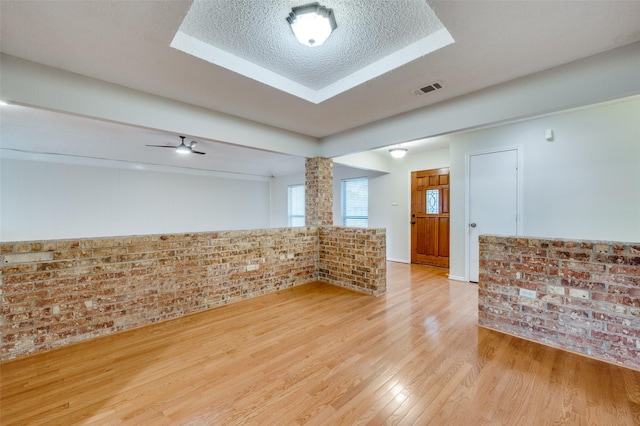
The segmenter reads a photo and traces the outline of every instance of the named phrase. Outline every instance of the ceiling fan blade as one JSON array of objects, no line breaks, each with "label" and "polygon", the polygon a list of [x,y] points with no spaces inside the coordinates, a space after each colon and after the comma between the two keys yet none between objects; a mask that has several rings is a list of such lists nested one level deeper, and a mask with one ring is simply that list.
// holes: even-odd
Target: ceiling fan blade
[{"label": "ceiling fan blade", "polygon": [[195,154],[205,155],[206,153],[204,152],[192,150],[191,152]]},{"label": "ceiling fan blade", "polygon": [[146,145],[144,146],[153,147],[166,148],[170,148],[174,149],[178,147],[175,146],[165,145]]}]

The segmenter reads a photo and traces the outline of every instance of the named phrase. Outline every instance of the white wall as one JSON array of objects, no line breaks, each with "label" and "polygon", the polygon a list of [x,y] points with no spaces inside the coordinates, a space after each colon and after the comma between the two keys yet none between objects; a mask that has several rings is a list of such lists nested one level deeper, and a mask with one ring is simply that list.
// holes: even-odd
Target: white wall
[{"label": "white wall", "polygon": [[429,137],[474,129],[492,124],[498,124],[579,106],[583,106],[640,93],[640,41],[619,48],[491,87],[462,96],[414,110],[323,138],[320,147],[320,156],[331,157],[355,153]]},{"label": "white wall", "polygon": [[[387,259],[396,261],[410,262],[410,175],[412,171],[432,169],[449,166],[449,149],[441,149],[425,152],[414,152],[401,159],[390,161],[391,174],[386,174],[376,171],[358,169],[334,163],[334,195],[333,214],[334,224],[339,226],[342,222],[341,201],[341,180],[365,176],[369,178],[369,228],[387,228]],[[271,227],[277,227],[287,226],[287,186],[297,184],[304,183],[304,173],[271,179]]]},{"label": "white wall", "polygon": [[337,226],[342,226],[342,180],[347,179],[365,177],[369,178],[369,227],[386,227],[384,226],[377,226],[372,224],[371,218],[373,211],[378,206],[372,202],[372,198],[373,192],[371,188],[373,180],[384,174],[378,171],[364,170],[338,164],[334,164],[333,175],[333,223]]},{"label": "white wall", "polygon": [[272,178],[270,182],[270,227],[275,228],[284,227],[288,227],[288,186],[293,185],[305,184],[305,174],[302,173],[297,174]]},{"label": "white wall", "polygon": [[[465,277],[466,228],[465,219],[465,156],[469,153],[503,147],[517,146],[522,148],[522,229],[525,236],[607,240],[633,242],[640,241],[640,98],[636,97],[620,101],[562,113],[497,127],[452,136],[450,149],[451,163],[451,257],[450,276]],[[552,142],[545,141],[545,132],[548,128],[553,129],[555,137]]]},{"label": "white wall", "polygon": [[7,241],[90,237],[263,228],[269,228],[269,182],[228,179],[215,177],[53,163],[2,158],[0,162],[1,191],[0,240]]},{"label": "white wall", "polygon": [[[451,225],[450,276],[460,278],[466,277],[465,208],[465,154],[504,147],[519,146],[522,150],[522,231],[526,236],[629,241],[640,241],[640,97],[614,102],[466,133],[450,135],[450,148],[423,152],[410,152],[402,159],[392,161],[389,174],[371,173],[369,184],[369,227],[387,228],[387,256],[389,260],[410,262],[410,175],[412,171],[451,167]],[[286,184],[303,183],[303,174],[287,180],[281,177],[272,181],[272,226],[286,225]],[[334,224],[340,224],[340,179],[367,175],[372,172],[338,166],[334,172]],[[545,130],[552,128],[555,136],[553,143],[545,141]],[[279,199],[282,208],[273,205]],[[274,184],[279,181],[284,182],[279,188]],[[283,217],[279,223],[275,216]]]},{"label": "white wall", "polygon": [[[288,211],[287,207],[288,199],[288,194],[287,189],[289,185],[305,184],[305,174],[303,173],[293,175],[271,178],[271,205],[270,210],[271,214],[270,227],[285,227],[288,225],[287,220]],[[362,177],[368,177],[371,185],[371,181],[376,177],[381,175],[381,172],[358,169],[339,164],[334,163],[333,168],[333,224],[340,227],[342,223],[341,198],[341,181],[344,179]],[[371,186],[370,188],[370,198],[369,202],[370,218],[372,209],[371,198]],[[371,220],[369,226],[372,227]]]},{"label": "white wall", "polygon": [[395,261],[410,263],[410,220],[411,198],[410,193],[411,187],[410,178],[413,171],[434,169],[449,166],[449,149],[439,149],[425,152],[415,152],[409,151],[406,156],[401,159],[394,159],[391,164],[391,173],[371,179],[370,184],[370,227],[382,227],[387,229],[387,259]]},{"label": "white wall", "polygon": [[207,109],[175,101],[154,95],[7,55],[2,53],[0,63],[0,91],[3,99],[33,107],[52,110],[145,128],[160,130],[177,135],[188,135],[196,139],[206,139],[293,155],[311,157],[317,156],[319,152],[318,139]]}]

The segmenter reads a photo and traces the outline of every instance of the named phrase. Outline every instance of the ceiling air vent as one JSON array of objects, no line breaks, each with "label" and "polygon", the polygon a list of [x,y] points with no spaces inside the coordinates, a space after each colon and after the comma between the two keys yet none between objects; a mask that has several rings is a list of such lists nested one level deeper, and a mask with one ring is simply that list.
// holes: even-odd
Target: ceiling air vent
[{"label": "ceiling air vent", "polygon": [[423,95],[443,88],[442,82],[438,81],[417,89],[412,92],[416,95]]}]

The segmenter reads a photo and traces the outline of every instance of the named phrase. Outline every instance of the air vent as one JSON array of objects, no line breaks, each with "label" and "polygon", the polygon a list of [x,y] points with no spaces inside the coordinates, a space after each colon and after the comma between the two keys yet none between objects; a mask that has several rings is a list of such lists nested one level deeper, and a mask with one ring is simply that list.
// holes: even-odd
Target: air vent
[{"label": "air vent", "polygon": [[443,88],[442,82],[438,81],[417,89],[412,92],[416,95],[423,95]]}]

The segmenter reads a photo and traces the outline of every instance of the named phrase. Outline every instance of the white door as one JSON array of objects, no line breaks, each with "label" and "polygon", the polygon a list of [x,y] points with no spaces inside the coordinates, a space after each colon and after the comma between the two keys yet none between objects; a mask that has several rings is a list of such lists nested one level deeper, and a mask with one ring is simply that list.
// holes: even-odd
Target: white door
[{"label": "white door", "polygon": [[478,236],[486,234],[516,236],[518,229],[518,152],[516,148],[502,151],[470,155],[468,164],[469,204],[469,221],[468,225],[469,241],[469,280],[477,283],[479,276],[479,251]]}]

